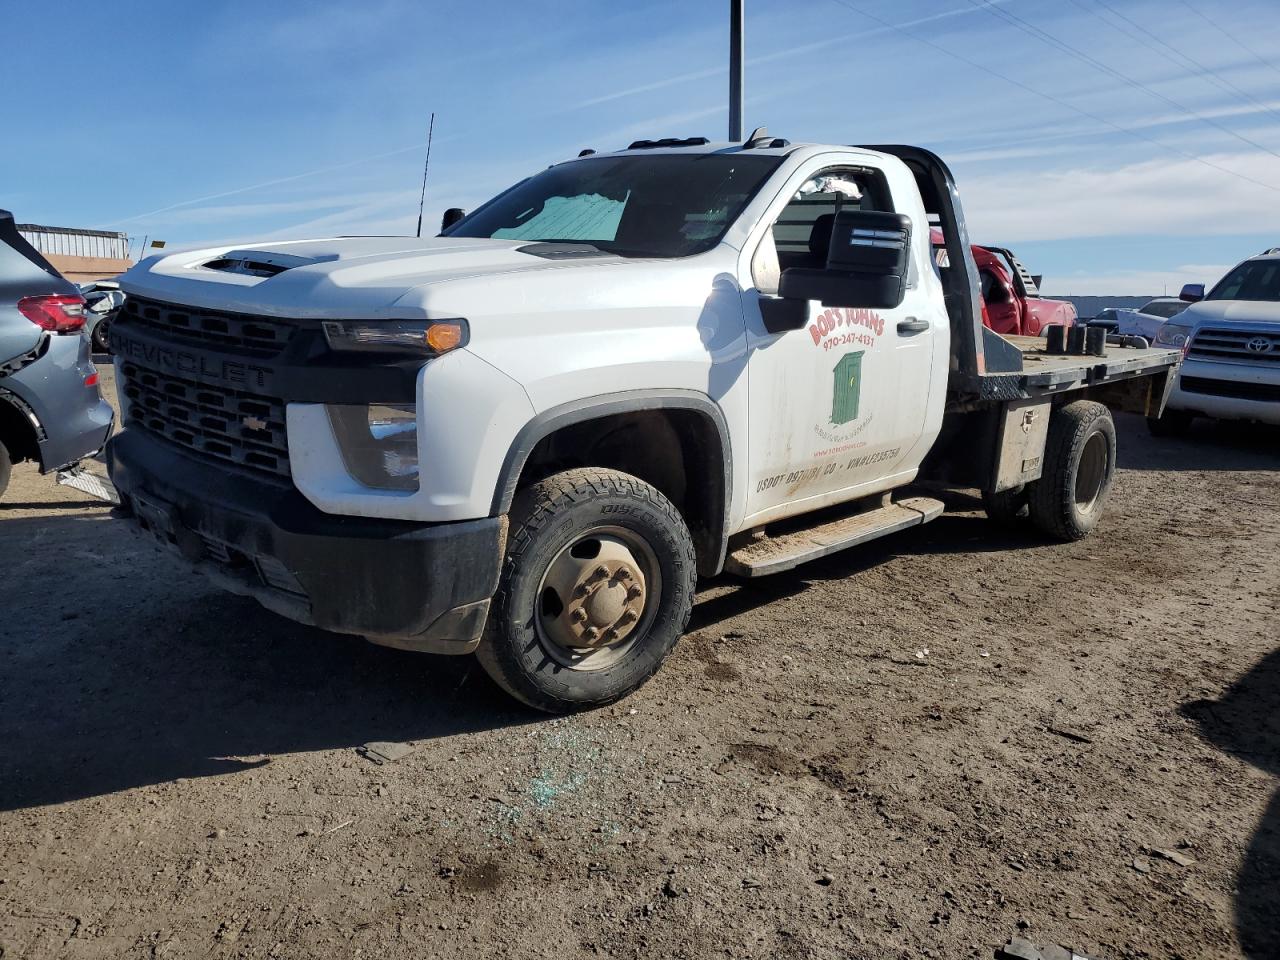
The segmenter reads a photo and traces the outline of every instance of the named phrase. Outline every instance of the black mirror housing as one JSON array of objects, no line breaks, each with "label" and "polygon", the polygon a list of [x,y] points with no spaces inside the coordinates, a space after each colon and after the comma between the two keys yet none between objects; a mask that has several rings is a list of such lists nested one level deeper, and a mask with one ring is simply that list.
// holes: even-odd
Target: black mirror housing
[{"label": "black mirror housing", "polygon": [[1187,284],[1182,287],[1179,297],[1180,300],[1189,303],[1195,303],[1204,299],[1205,295],[1205,284]]},{"label": "black mirror housing", "polygon": [[461,220],[466,216],[466,211],[462,208],[447,208],[443,214],[441,224],[441,231],[442,233]]},{"label": "black mirror housing", "polygon": [[910,254],[911,222],[905,215],[875,211],[846,210],[836,213],[826,269],[791,268],[782,272],[779,289],[780,296],[787,299],[816,300],[829,307],[889,309],[899,306],[904,299]]}]

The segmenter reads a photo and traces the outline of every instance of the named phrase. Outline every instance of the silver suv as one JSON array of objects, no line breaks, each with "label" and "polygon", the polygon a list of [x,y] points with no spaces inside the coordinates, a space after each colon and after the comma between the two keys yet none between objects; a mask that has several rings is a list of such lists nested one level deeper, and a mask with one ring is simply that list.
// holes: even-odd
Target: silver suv
[{"label": "silver suv", "polygon": [[58,470],[100,450],[111,429],[113,411],[99,392],[97,372],[91,360],[89,340],[83,334],[85,302],[78,289],[60,275],[17,231],[11,213],[0,209],[0,496],[7,486],[13,462],[36,460],[42,473]]},{"label": "silver suv", "polygon": [[1247,420],[1280,425],[1280,247],[1238,264],[1206,294],[1201,284],[1186,285],[1180,297],[1192,305],[1162,326],[1156,335],[1155,345],[1182,348],[1185,357],[1163,418],[1149,421],[1153,433],[1166,436],[1185,432],[1196,416],[1233,420]]}]

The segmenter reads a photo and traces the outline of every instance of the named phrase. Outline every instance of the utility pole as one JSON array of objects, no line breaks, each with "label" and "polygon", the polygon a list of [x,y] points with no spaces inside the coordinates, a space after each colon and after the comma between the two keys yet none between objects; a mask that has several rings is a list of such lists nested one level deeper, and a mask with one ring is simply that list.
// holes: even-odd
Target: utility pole
[{"label": "utility pole", "polygon": [[744,0],[730,0],[730,56],[729,79],[729,141],[734,142],[741,141],[743,137],[744,38]]}]

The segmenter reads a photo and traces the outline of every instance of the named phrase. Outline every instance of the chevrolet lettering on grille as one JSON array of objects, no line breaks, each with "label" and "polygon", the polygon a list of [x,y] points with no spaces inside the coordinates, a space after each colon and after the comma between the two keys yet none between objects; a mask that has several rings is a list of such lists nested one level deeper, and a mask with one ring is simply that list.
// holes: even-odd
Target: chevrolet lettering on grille
[{"label": "chevrolet lettering on grille", "polygon": [[113,326],[110,335],[113,351],[117,354],[137,361],[150,368],[170,372],[200,381],[213,381],[258,391],[267,391],[271,369],[240,361],[212,358],[170,347],[138,341],[122,336]]}]

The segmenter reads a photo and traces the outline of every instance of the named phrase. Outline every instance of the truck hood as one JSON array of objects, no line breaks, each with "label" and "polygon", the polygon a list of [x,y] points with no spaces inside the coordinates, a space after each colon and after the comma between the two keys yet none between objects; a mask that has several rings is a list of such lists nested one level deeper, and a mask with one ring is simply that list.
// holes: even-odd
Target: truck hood
[{"label": "truck hood", "polygon": [[583,246],[538,244],[530,241],[455,238],[360,237],[261,244],[244,244],[194,250],[145,259],[118,279],[127,294],[205,308],[298,318],[421,316],[421,308],[399,304],[411,290],[448,281],[561,269],[580,269],[633,262]]},{"label": "truck hood", "polygon": [[1190,325],[1208,322],[1236,322],[1244,324],[1280,324],[1280,302],[1261,301],[1212,300],[1193,304],[1172,319],[1173,323]]}]

